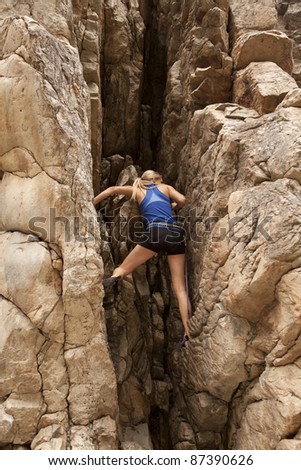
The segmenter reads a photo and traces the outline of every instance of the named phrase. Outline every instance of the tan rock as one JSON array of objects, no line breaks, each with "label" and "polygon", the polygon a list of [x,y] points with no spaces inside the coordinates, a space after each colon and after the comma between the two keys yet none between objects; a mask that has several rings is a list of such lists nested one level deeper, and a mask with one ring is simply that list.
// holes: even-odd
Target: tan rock
[{"label": "tan rock", "polygon": [[[52,35],[31,18],[12,16],[1,21],[0,64],[1,127],[0,140],[1,169],[4,175],[0,182],[1,190],[1,221],[2,259],[7,251],[14,253],[2,264],[1,275],[3,293],[26,313],[32,322],[12,304],[8,310],[14,309],[14,321],[25,320],[28,326],[20,330],[14,339],[26,352],[22,374],[15,363],[16,352],[10,346],[14,323],[6,319],[8,335],[5,339],[6,349],[3,356],[10,366],[10,375],[2,385],[9,389],[9,399],[5,389],[2,399],[5,413],[14,417],[10,426],[3,414],[3,434],[8,445],[30,443],[38,433],[38,423],[45,411],[53,414],[51,422],[45,421],[35,446],[43,448],[63,448],[67,446],[65,437],[68,427],[57,411],[70,410],[69,419],[88,425],[101,416],[116,415],[116,382],[106,340],[103,313],[101,306],[103,293],[100,281],[103,267],[99,252],[100,235],[92,202],[92,164],[89,140],[89,92],[85,83],[77,49]],[[51,431],[56,425],[63,426],[63,434],[53,438]],[[95,45],[94,39],[87,34],[85,45],[92,50]],[[83,376],[77,377],[77,363],[83,363]],[[66,354],[68,370],[64,362],[62,342],[65,350],[72,347]],[[15,251],[17,245],[19,257]],[[40,328],[40,334],[34,324]]]},{"label": "tan rock", "polygon": [[97,419],[110,414],[114,419],[116,412],[116,395],[115,374],[109,357],[107,354],[107,349],[105,341],[101,334],[97,334],[90,343],[83,347],[68,350],[65,354],[65,358],[68,370],[70,385],[70,389],[68,397],[70,416],[74,424],[78,424],[85,425]]},{"label": "tan rock", "polygon": [[139,390],[139,383],[137,379],[133,374],[125,381],[124,381],[120,387],[119,395],[120,415],[120,420],[122,424],[126,425],[126,423],[131,422],[135,426],[142,422],[147,422],[150,411],[150,402],[149,398],[144,390],[144,393]]},{"label": "tan rock", "polygon": [[36,357],[45,339],[39,331],[19,309],[10,302],[2,298],[1,303],[1,329],[2,333],[1,340],[1,374],[0,393],[2,403],[0,417],[0,428],[1,442],[21,444],[29,442],[35,436],[40,417],[45,412],[46,408],[40,392],[42,384]]},{"label": "tan rock", "polygon": [[44,428],[39,431],[39,432],[33,440],[31,444],[31,450],[65,450],[67,445],[67,437],[66,430],[61,426],[57,424],[52,425]]},{"label": "tan rock", "polygon": [[72,25],[73,27],[72,14],[72,6],[69,0],[57,1],[46,0],[46,2],[42,2],[41,0],[27,0],[27,2],[16,2],[13,4],[8,0],[4,0],[0,6],[0,18],[12,15],[31,16],[45,27],[49,31],[56,36],[71,41],[73,38]]},{"label": "tan rock", "polygon": [[[275,449],[285,436],[290,436],[295,434],[300,427],[300,415],[298,411],[300,406],[300,378],[297,367],[292,364],[283,368],[269,368],[262,374],[258,383],[255,387],[248,392],[248,404],[240,431],[235,437],[235,448],[239,448],[243,445],[245,449]],[[262,436],[261,440],[258,435]]]},{"label": "tan rock", "polygon": [[281,108],[294,107],[301,107],[301,90],[299,89],[294,89],[287,93],[287,94],[281,102],[276,109],[277,110]]},{"label": "tan rock", "polygon": [[266,324],[273,326],[273,343],[268,355],[266,357],[266,363],[281,366],[292,363],[301,355],[301,347],[299,337],[301,329],[301,314],[299,308],[300,300],[299,285],[301,272],[300,269],[295,269],[282,277],[276,288],[275,297],[278,303],[267,317]]},{"label": "tan rock", "polygon": [[[199,432],[210,432],[211,430],[218,432],[222,430],[225,425],[227,418],[228,408],[225,402],[221,400],[217,400],[216,398],[205,392],[201,392],[190,397],[187,397],[187,401],[191,415],[191,421],[195,430]],[[211,411],[211,415],[209,418],[208,411],[207,411],[210,407]]]},{"label": "tan rock", "polygon": [[277,26],[277,12],[274,0],[265,0],[259,3],[255,0],[250,0],[247,4],[242,0],[231,0],[230,4],[231,14],[231,33],[235,38],[242,32],[250,30],[257,30],[262,31],[272,29]]},{"label": "tan rock", "polygon": [[50,426],[54,424],[60,424],[66,428],[67,428],[68,420],[68,416],[66,411],[58,412],[57,413],[45,414],[41,417],[41,419],[39,423],[39,428],[41,429]]},{"label": "tan rock", "polygon": [[172,175],[176,174],[177,168],[173,156],[173,152],[177,152],[176,149],[183,148],[185,141],[184,137],[186,122],[184,118],[183,99],[184,90],[181,78],[181,61],[179,60],[173,64],[168,73],[166,89],[166,98],[164,122],[162,130],[163,134],[161,152],[162,157],[159,168],[161,172],[164,166],[164,171],[166,175]]},{"label": "tan rock", "polygon": [[93,441],[93,434],[91,428],[86,426],[73,426],[71,427],[70,438],[71,446],[72,450],[91,450],[95,449],[95,444]]},{"label": "tan rock", "polygon": [[51,343],[47,342],[42,349],[39,356],[39,369],[43,377],[43,381],[45,388],[49,390],[53,388],[62,386],[66,384],[66,368],[65,370],[62,354],[63,349],[61,345],[57,343]]},{"label": "tan rock", "polygon": [[[241,240],[237,246],[241,243],[250,243],[248,232],[250,225],[256,220],[259,227],[264,225],[268,229],[255,234],[251,247],[256,249],[255,253],[248,255],[248,251],[237,253],[235,268],[232,272],[227,266],[235,252],[234,250],[223,269],[229,273],[228,285],[222,296],[225,305],[235,314],[243,313],[244,317],[254,321],[259,318],[263,308],[272,302],[274,298],[274,288],[284,274],[290,270],[294,259],[297,267],[299,263],[298,259],[297,236],[293,227],[295,218],[299,216],[295,213],[295,207],[291,205],[289,200],[282,196],[283,191],[288,191],[292,198],[299,198],[298,189],[298,184],[284,179],[275,182],[272,187],[267,183],[262,183],[261,187],[245,192],[233,193],[229,201],[229,218],[233,220],[242,221],[241,225],[237,225],[236,232],[233,236],[233,242]],[[291,216],[290,235],[283,247],[282,238],[287,229],[278,210],[272,209],[270,203],[275,204],[276,199],[281,207],[286,207]],[[250,214],[247,201],[244,196],[249,200],[252,193],[252,206],[259,208],[251,212],[251,217],[246,215],[242,217],[242,206]],[[242,259],[248,256],[248,269]],[[290,253],[296,253],[292,260],[290,257]],[[278,259],[277,252],[283,254]],[[259,195],[260,203],[255,201]],[[258,258],[261,251],[262,256]],[[272,246],[269,242],[273,241]],[[273,200],[270,199],[273,194]]]},{"label": "tan rock", "polygon": [[129,427],[125,429],[122,440],[121,445],[123,450],[151,450],[153,449],[151,441],[147,424],[140,424],[131,428]]},{"label": "tan rock", "polygon": [[232,61],[228,49],[228,34],[226,25],[228,20],[229,1],[214,2],[210,1],[200,2],[190,1],[174,6],[175,12],[170,12],[171,22],[168,26],[167,55],[168,70],[163,115],[162,137],[160,141],[160,157],[158,161],[160,171],[171,181],[175,181],[179,173],[178,156],[185,143],[188,133],[188,124],[193,112],[197,109],[202,108],[211,103],[220,102],[226,102],[231,100],[231,89]]},{"label": "tan rock", "polygon": [[[67,218],[61,219],[63,223],[57,218],[63,213],[55,208],[63,195],[67,196],[66,191],[56,182],[43,171],[33,178],[22,178],[13,174],[6,172],[1,182],[2,199],[3,203],[0,208],[1,224],[0,226],[1,230],[18,230],[21,232],[36,235],[41,239],[56,243],[60,236],[64,239],[70,239],[71,227]],[[48,188],[48,192],[43,191],[46,186]],[[14,213],[14,221],[10,216]]]},{"label": "tan rock", "polygon": [[208,11],[203,18],[202,23],[202,27],[204,30],[204,34],[215,46],[220,48],[223,52],[228,52],[229,45],[227,28],[226,28],[228,12],[222,9],[215,7],[208,10]]},{"label": "tan rock", "polygon": [[189,425],[188,423],[180,422],[179,426],[177,429],[177,438],[181,440],[174,446],[175,451],[176,450],[184,450],[195,449],[196,444],[194,441],[194,435],[193,431]]},{"label": "tan rock", "polygon": [[[181,381],[180,390],[176,394],[176,406],[181,410],[182,420],[192,424],[196,445],[202,448],[219,445],[222,441],[217,422],[208,417],[214,403],[221,422],[225,422],[226,407],[218,407],[218,400],[222,402],[227,396],[233,411],[227,421],[230,431],[227,448],[262,449],[275,449],[280,441],[295,435],[300,426],[297,410],[300,402],[299,365],[299,296],[298,292],[300,257],[298,227],[300,200],[299,128],[300,111],[297,107],[282,108],[273,113],[259,117],[256,112],[231,104],[218,104],[196,111],[190,124],[189,137],[181,159],[181,178],[177,181],[187,195],[188,207],[182,211],[189,218],[190,240],[188,245],[189,261],[189,286],[194,295],[194,316],[190,322],[192,326],[190,342],[181,354],[170,351],[170,369],[173,373],[175,387]],[[200,406],[196,397],[209,397],[202,401],[202,414],[195,413]],[[169,338],[175,326],[174,321],[168,326]],[[173,435],[173,445],[183,447]],[[202,427],[194,421],[204,419]],[[213,425],[209,433],[208,422]],[[294,397],[289,405],[289,395]],[[245,318],[242,323],[237,317]],[[190,394],[191,389],[198,393]]]},{"label": "tan rock", "polygon": [[90,116],[91,138],[91,150],[93,161],[93,183],[94,193],[97,194],[101,191],[100,183],[101,163],[100,155],[102,150],[102,141],[101,137],[102,129],[102,104],[100,98],[100,94],[101,90],[94,81],[93,83],[89,83],[90,101],[91,111]]},{"label": "tan rock", "polygon": [[198,433],[196,437],[196,445],[201,449],[205,449],[209,448],[218,449],[220,448],[222,444],[222,440],[220,434],[212,432],[204,432],[202,433]]},{"label": "tan rock", "polygon": [[[0,439],[4,448],[23,449],[32,441],[32,449],[116,449],[118,436],[122,449],[151,449],[150,418],[156,447],[194,450],[211,448],[298,449],[300,441],[300,271],[300,127],[299,95],[295,90],[276,108],[263,108],[263,101],[282,98],[287,83],[268,86],[269,77],[254,75],[253,107],[272,111],[260,117],[256,111],[231,103],[232,61],[228,54],[228,0],[169,2],[128,2],[117,0],[80,0],[10,2],[4,0],[0,7],[0,26],[0,124],[1,254],[0,282],[3,331],[2,357],[4,380],[0,385]],[[106,276],[129,252],[133,245],[121,220],[134,214],[134,205],[121,196],[110,202],[106,217],[114,211],[112,231],[101,222],[102,243],[92,204],[90,139],[92,147],[95,192],[99,186],[103,133],[106,162],[103,166],[102,185],[115,184],[119,171],[130,164],[129,152],[144,167],[153,166],[153,151],[164,178],[188,196],[183,212],[190,230],[188,248],[189,285],[195,316],[190,320],[191,338],[186,348],[179,348],[182,328],[178,307],[170,287],[170,278],[164,257],[158,256],[125,280],[104,300],[105,312],[101,309],[103,264],[99,256],[99,246],[104,256]],[[230,30],[237,71],[259,62],[258,70],[268,59],[290,74],[292,68],[291,43],[283,34],[273,30],[277,21],[275,0],[253,1],[231,0]],[[284,21],[288,28],[299,27],[299,6],[290,3]],[[124,170],[117,184],[131,184],[138,171],[134,167]],[[298,32],[290,29],[290,36],[294,41],[294,76],[298,78]],[[245,105],[246,87],[242,83],[238,101]],[[251,67],[238,73],[245,79]],[[47,26],[44,30],[30,15]],[[169,410],[171,393],[173,408]]]},{"label": "tan rock", "polygon": [[[200,103],[203,105],[211,104],[217,100],[221,102],[227,101],[231,85],[232,59],[225,54],[223,58],[223,67],[219,69],[219,68],[208,67],[202,68],[196,68],[195,72],[190,77],[191,94],[196,103]],[[214,100],[213,94],[217,97]]]},{"label": "tan rock", "polygon": [[95,2],[86,2],[72,1],[74,29],[76,37],[78,49],[83,67],[83,73],[89,88],[90,96],[90,106],[91,110],[90,115],[91,145],[91,150],[93,162],[93,187],[96,194],[100,192],[100,171],[102,147],[102,107],[101,84],[101,71],[99,65],[101,61],[105,25],[103,0],[98,0]]},{"label": "tan rock", "polygon": [[97,450],[106,450],[110,449],[114,450],[118,449],[116,437],[117,432],[116,431],[116,423],[113,419],[107,416],[93,422],[93,429],[94,435],[98,443]]},{"label": "tan rock", "polygon": [[[104,59],[105,73],[103,87],[103,93],[105,97],[104,108],[103,134],[104,138],[103,147],[104,155],[108,156],[117,153],[123,155],[128,154],[136,156],[138,149],[140,112],[143,70],[143,47],[145,26],[139,11],[139,2],[132,2],[128,4],[115,0],[111,0],[104,3],[105,13],[105,24]],[[118,105],[115,101],[118,96]]]},{"label": "tan rock", "polygon": [[0,165],[4,170],[17,176],[24,177],[28,176],[31,178],[37,175],[40,171],[40,167],[33,157],[31,153],[26,149],[20,147],[16,147],[5,153],[0,157]]},{"label": "tan rock", "polygon": [[9,396],[14,392],[20,394],[37,394],[41,388],[41,378],[37,366],[36,356],[44,343],[45,339],[39,331],[21,311],[11,302],[2,297],[1,300],[1,331],[3,332],[1,338],[1,377],[0,394],[2,397]]},{"label": "tan rock", "polygon": [[[53,269],[49,250],[46,243],[31,241],[29,237],[22,233],[14,232],[0,235],[0,256],[2,260],[2,265],[0,271],[0,290],[1,294],[19,308],[44,335],[51,339],[62,343],[64,340],[64,313],[61,298],[61,279],[57,271]],[[20,262],[24,269],[20,273]],[[24,292],[28,293],[24,297]]]},{"label": "tan rock", "polygon": [[287,73],[292,74],[293,63],[292,56],[292,42],[285,33],[275,30],[262,32],[252,31],[242,34],[235,43],[231,55],[234,62],[234,68],[239,70],[245,68],[252,62],[266,62],[264,61],[274,62]]},{"label": "tan rock", "polygon": [[196,445],[195,434],[190,424],[181,417],[180,410],[174,405],[171,409],[169,413],[169,424],[171,441],[172,441],[174,449],[180,450],[184,449],[195,449]]},{"label": "tan rock", "polygon": [[300,5],[296,2],[297,3],[292,3],[288,2],[288,7],[283,17],[284,22],[286,29],[291,30],[296,30],[300,29],[301,25],[301,10]]},{"label": "tan rock", "polygon": [[[187,369],[186,376],[186,380],[191,380],[190,376],[195,378],[191,381],[198,383],[199,390],[207,390],[214,397],[222,400],[229,401],[234,391],[237,387],[239,383],[247,378],[247,373],[244,364],[246,353],[245,343],[249,332],[249,326],[247,321],[225,314],[221,306],[217,305],[216,309],[212,314],[212,326],[208,323],[206,329],[206,334],[200,337],[198,341],[191,341],[191,354],[197,357],[197,351],[201,348],[203,352],[202,356],[203,372],[199,371],[198,358],[191,365],[189,356],[183,358],[183,363]],[[211,398],[217,408],[219,408],[220,420],[221,424],[225,419],[225,414],[224,403]],[[207,406],[204,404],[204,410],[202,414],[198,419],[202,421],[208,419],[205,416]],[[201,401],[204,403],[211,401],[204,396]],[[214,430],[215,424],[209,430]],[[207,408],[212,409],[212,405]],[[193,398],[192,403],[196,400]]]},{"label": "tan rock", "polygon": [[13,417],[13,421],[12,428],[13,438],[12,442],[15,444],[19,444],[31,442],[37,433],[37,428],[39,420],[42,415],[46,410],[46,406],[43,402],[41,393],[11,393],[10,395],[3,404],[5,413]]},{"label": "tan rock", "polygon": [[284,439],[280,441],[276,448],[276,450],[301,450],[301,440],[295,439]]},{"label": "tan rock", "polygon": [[5,412],[5,408],[1,403],[0,408],[0,440],[2,444],[5,444],[13,442],[14,438],[14,420],[10,413]]},{"label": "tan rock", "polygon": [[253,108],[260,114],[266,114],[274,111],[279,103],[283,100],[288,93],[298,90],[298,86],[294,79],[289,74],[285,72],[273,62],[267,62],[257,63],[253,62],[244,69],[238,72],[234,81],[233,88],[233,101],[243,106]]},{"label": "tan rock", "polygon": [[[204,81],[206,76],[202,76],[207,70],[207,81],[211,82],[211,92],[208,96],[207,101],[202,104],[205,106],[211,97],[214,87],[216,87],[216,93],[222,97],[217,99],[224,102],[225,98],[224,96],[220,95],[221,91],[219,88],[219,81],[224,79],[225,92],[229,92],[229,83],[225,81],[230,78],[232,71],[232,61],[227,53],[227,45],[223,48],[213,43],[205,34],[205,38],[203,28],[194,28],[188,36],[183,46],[180,74],[181,81],[185,82],[186,75],[190,76],[192,72],[196,74],[192,81],[198,80],[198,70],[201,75],[200,79]],[[192,82],[192,86],[197,84]]]}]

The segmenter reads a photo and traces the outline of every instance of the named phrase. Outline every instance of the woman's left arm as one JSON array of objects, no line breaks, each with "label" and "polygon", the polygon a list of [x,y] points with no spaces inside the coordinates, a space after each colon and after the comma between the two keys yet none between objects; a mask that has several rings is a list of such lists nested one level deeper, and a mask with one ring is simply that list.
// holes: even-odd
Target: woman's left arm
[{"label": "woman's left arm", "polygon": [[102,201],[108,197],[114,195],[120,195],[131,196],[133,191],[133,187],[131,186],[112,186],[103,191],[94,198],[92,202],[95,205]]}]

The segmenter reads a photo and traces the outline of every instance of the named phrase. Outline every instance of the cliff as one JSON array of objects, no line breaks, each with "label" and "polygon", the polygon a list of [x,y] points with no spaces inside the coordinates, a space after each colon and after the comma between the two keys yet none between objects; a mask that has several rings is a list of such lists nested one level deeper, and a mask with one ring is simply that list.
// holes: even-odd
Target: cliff
[{"label": "cliff", "polygon": [[[13,2],[5,0],[0,4],[0,260],[0,371],[0,444],[2,449],[301,449],[301,327],[300,168],[301,135],[300,51],[301,5],[296,1],[188,0],[70,0]],[[93,195],[111,184],[130,184],[143,169],[159,169],[165,180],[185,194],[188,202],[180,212],[188,235],[187,269],[193,313],[189,323],[191,338],[186,348],[181,348],[182,326],[164,255],[156,256],[105,297],[101,282],[133,247],[133,233],[140,227],[135,205],[121,196],[102,204],[97,214],[92,203]]]}]

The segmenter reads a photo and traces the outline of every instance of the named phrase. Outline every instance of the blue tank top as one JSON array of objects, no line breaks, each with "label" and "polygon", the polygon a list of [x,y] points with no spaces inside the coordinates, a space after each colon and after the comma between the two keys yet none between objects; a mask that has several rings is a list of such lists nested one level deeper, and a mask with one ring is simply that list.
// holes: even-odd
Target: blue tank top
[{"label": "blue tank top", "polygon": [[176,224],[176,222],[173,216],[172,211],[170,198],[163,193],[158,189],[156,184],[152,183],[147,185],[147,189],[146,194],[139,207],[141,212],[142,216],[146,218],[147,222],[147,227],[154,222],[159,226],[161,221],[163,226],[167,227],[163,223],[173,224],[176,226],[173,228],[179,228]]}]

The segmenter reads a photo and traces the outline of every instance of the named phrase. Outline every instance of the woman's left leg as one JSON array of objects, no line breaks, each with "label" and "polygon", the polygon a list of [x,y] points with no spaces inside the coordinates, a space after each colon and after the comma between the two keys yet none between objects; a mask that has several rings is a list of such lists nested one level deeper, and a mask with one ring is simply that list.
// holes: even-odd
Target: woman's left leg
[{"label": "woman's left leg", "polygon": [[190,309],[190,302],[186,291],[185,276],[185,254],[180,254],[176,255],[168,255],[168,262],[171,274],[172,281],[172,285],[173,289],[178,301],[179,309],[184,327],[185,335],[189,336],[188,323],[189,314],[188,313]]},{"label": "woman's left leg", "polygon": [[138,245],[135,246],[135,247],[124,260],[121,265],[116,268],[115,269],[111,277],[116,277],[120,276],[123,277],[132,272],[138,267],[145,262],[154,256],[156,252]]}]

